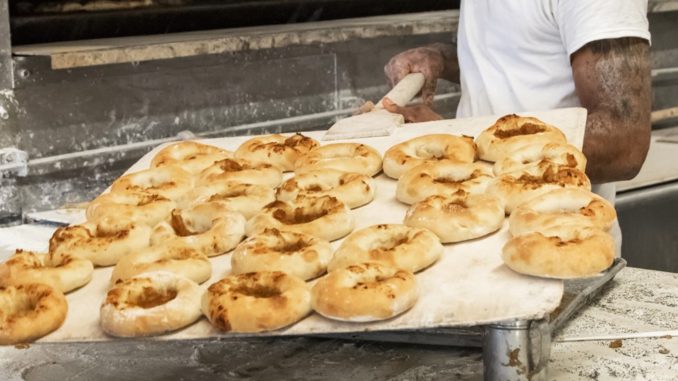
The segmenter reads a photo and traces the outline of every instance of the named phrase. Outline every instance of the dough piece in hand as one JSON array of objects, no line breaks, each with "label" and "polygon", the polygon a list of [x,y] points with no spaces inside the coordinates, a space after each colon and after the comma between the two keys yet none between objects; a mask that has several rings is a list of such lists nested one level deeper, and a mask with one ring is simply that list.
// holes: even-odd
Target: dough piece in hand
[{"label": "dough piece in hand", "polygon": [[89,260],[96,266],[108,266],[115,265],[123,256],[148,247],[150,240],[151,228],[145,225],[132,224],[124,230],[110,232],[102,229],[98,226],[90,223],[58,228],[50,239],[49,244],[49,260],[57,262],[63,261],[65,257],[80,258]]},{"label": "dough piece in hand", "polygon": [[192,141],[182,141],[168,146],[159,151],[152,160],[151,167],[156,168],[171,165],[176,166],[192,174],[197,174],[211,165],[220,160],[233,157],[233,153],[227,150],[214,146]]},{"label": "dough piece in hand", "polygon": [[135,193],[143,192],[157,195],[175,201],[180,199],[193,185],[193,178],[191,174],[175,166],[168,165],[163,167],[144,170],[124,175],[112,183],[111,188],[111,192],[118,193]]},{"label": "dough piece in hand", "polygon": [[502,257],[505,264],[510,268],[518,273],[542,277],[568,279],[594,276],[612,265],[615,255],[615,243],[609,234],[597,229],[568,226],[513,237],[504,245]]},{"label": "dough piece in hand", "polygon": [[314,278],[325,273],[333,252],[329,242],[306,234],[284,231],[279,231],[275,229],[265,229],[265,230],[246,240],[236,247],[231,257],[231,269],[233,274],[240,274],[252,272],[273,271],[281,271],[305,280]]},{"label": "dough piece in hand", "polygon": [[267,205],[275,200],[275,190],[266,185],[244,184],[232,181],[217,181],[196,188],[186,194],[181,204],[183,208],[189,208],[198,204],[209,203],[221,204],[230,210],[240,213],[247,219],[251,218],[258,213]]},{"label": "dough piece in hand", "polygon": [[591,182],[585,174],[577,169],[566,167],[559,167],[554,165],[550,165],[546,167],[533,167],[523,172],[514,173],[503,175],[495,179],[493,183],[487,188],[487,193],[500,198],[505,206],[506,212],[508,215],[518,206],[532,199],[556,189],[577,188],[591,191]]},{"label": "dough piece in hand", "polygon": [[251,237],[268,228],[273,228],[283,231],[291,231],[311,235],[328,241],[332,241],[343,237],[350,233],[355,225],[349,209],[345,204],[333,197],[327,196],[321,197],[301,197],[290,203],[277,201],[266,206],[263,211],[248,221],[246,230],[247,236]]},{"label": "dough piece in hand", "polygon": [[299,174],[283,183],[277,190],[277,199],[286,202],[291,202],[300,197],[311,197],[328,196],[335,197],[350,208],[356,208],[364,205],[370,202],[374,199],[375,187],[374,181],[371,176],[355,173],[349,173],[331,169],[323,169]]},{"label": "dough piece in hand", "polygon": [[316,148],[300,158],[295,164],[295,171],[297,174],[322,169],[333,169],[351,173],[359,173],[369,176],[373,176],[380,172],[382,167],[382,160],[381,156],[377,150],[367,145],[355,143],[333,143]]},{"label": "dough piece in hand", "polygon": [[311,311],[309,288],[304,281],[296,277],[280,272],[256,272],[230,276],[225,278],[211,285],[203,296],[202,303],[202,311],[214,327],[224,332],[262,332],[280,329],[295,323],[308,315]]},{"label": "dough piece in hand", "polygon": [[476,154],[476,148],[473,138],[465,136],[456,136],[448,134],[433,134],[422,136],[403,142],[392,147],[387,150],[384,156],[383,165],[384,173],[391,178],[397,179],[405,172],[419,165],[430,162],[435,162],[441,160],[447,160],[465,163],[471,163],[475,160]]},{"label": "dough piece in hand", "polygon": [[450,195],[437,195],[431,196],[411,206],[408,210],[404,221],[404,225],[428,229],[437,235],[443,243],[460,242],[485,236],[498,230],[502,227],[505,218],[504,207],[500,200],[496,197],[488,195],[473,195],[461,191]]},{"label": "dough piece in hand", "polygon": [[585,189],[567,188],[553,190],[518,206],[511,214],[509,221],[510,232],[514,236],[537,232],[564,226],[590,227],[608,231],[617,217],[614,207],[605,199]]},{"label": "dough piece in hand", "polygon": [[226,159],[216,162],[211,166],[202,171],[199,176],[199,185],[208,185],[217,181],[230,181],[245,184],[252,184],[265,185],[274,188],[281,184],[282,178],[282,170],[278,167],[272,164],[241,159]]},{"label": "dough piece in hand", "polygon": [[278,134],[255,137],[243,143],[235,152],[235,157],[245,159],[273,164],[279,167],[285,171],[294,171],[294,166],[296,161],[311,150],[320,146],[316,140],[298,133],[288,137]]},{"label": "dough piece in hand", "polygon": [[230,211],[227,206],[217,203],[204,203],[182,210],[173,210],[170,223],[160,223],[153,230],[150,240],[152,246],[163,244],[190,247],[195,251],[209,257],[225,254],[233,249],[241,242],[245,235],[245,229],[246,219],[239,213]]},{"label": "dough piece in hand", "polygon": [[557,128],[547,124],[537,118],[529,117],[522,117],[512,114],[500,118],[491,126],[482,132],[476,139],[479,158],[487,161],[494,162],[506,156],[511,152],[530,144],[539,143],[554,142],[567,143],[565,135]]},{"label": "dough piece in hand", "polygon": [[177,330],[192,324],[202,316],[201,307],[201,301],[202,291],[196,282],[184,277],[170,272],[156,271],[142,274],[130,279],[116,283],[108,292],[106,298],[100,308],[100,324],[103,331],[110,335],[120,337],[133,337],[158,335]]},{"label": "dough piece in hand", "polygon": [[365,322],[383,320],[394,317],[408,310],[415,304],[418,297],[418,293],[415,276],[409,271],[394,268],[375,263],[362,263],[332,271],[316,283],[311,292],[313,309],[325,317],[336,320],[355,322]]},{"label": "dough piece in hand", "polygon": [[482,163],[459,163],[444,160],[439,162],[423,164],[412,169],[403,174],[398,181],[396,192],[396,198],[400,201],[407,204],[413,204],[433,195],[453,194],[461,190],[468,193],[479,194],[484,192],[494,179],[491,167]]},{"label": "dough piece in hand", "polygon": [[124,230],[129,224],[133,223],[146,225],[152,227],[158,223],[167,219],[173,209],[177,207],[176,202],[162,196],[155,194],[141,191],[137,192],[132,191],[123,193],[110,192],[99,196],[89,204],[86,212],[87,220],[102,227],[105,231],[117,231]]},{"label": "dough piece in hand", "polygon": [[0,265],[0,286],[4,286],[14,284],[43,283],[59,290],[64,293],[74,290],[87,284],[91,280],[93,271],[93,265],[89,260],[69,257],[71,256],[66,255],[55,260],[50,258],[48,254],[35,253],[30,251],[16,250],[15,254],[4,263]]},{"label": "dough piece in hand", "polygon": [[495,162],[493,170],[496,176],[504,174],[526,170],[532,167],[539,166],[557,165],[563,167],[577,168],[584,173],[587,161],[583,153],[573,146],[565,143],[550,143],[540,142],[525,146],[509,153],[504,157]]},{"label": "dough piece in hand", "polygon": [[65,297],[61,291],[41,283],[31,283],[12,286],[0,287],[0,345],[7,345],[31,342],[40,338],[58,329],[63,323],[67,314],[68,306]]},{"label": "dough piece in hand", "polygon": [[356,264],[367,262],[379,263],[383,265],[406,270],[412,272],[417,272],[428,267],[440,258],[444,249],[437,236],[429,230],[397,224],[383,224],[368,227],[357,231],[348,236],[337,250],[328,267],[329,271],[350,266]]},{"label": "dough piece in hand", "polygon": [[115,284],[121,280],[125,280],[146,272],[157,271],[165,271],[174,273],[190,279],[198,283],[202,283],[206,281],[211,277],[212,269],[211,263],[207,257],[188,246],[183,246],[174,241],[159,246],[155,246],[124,256],[117,264],[114,268],[111,277],[111,284]]}]

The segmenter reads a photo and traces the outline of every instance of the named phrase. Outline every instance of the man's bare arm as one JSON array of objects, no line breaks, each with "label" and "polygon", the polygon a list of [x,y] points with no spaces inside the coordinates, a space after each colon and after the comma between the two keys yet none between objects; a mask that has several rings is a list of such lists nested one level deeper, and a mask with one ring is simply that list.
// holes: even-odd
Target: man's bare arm
[{"label": "man's bare arm", "polygon": [[645,40],[637,38],[621,38],[596,41],[587,44],[571,56],[572,67],[577,94],[583,107],[587,108],[588,116],[583,150],[588,159],[587,173],[594,184],[629,179],[635,177],[644,162],[649,147],[651,131],[651,84],[649,43]]}]

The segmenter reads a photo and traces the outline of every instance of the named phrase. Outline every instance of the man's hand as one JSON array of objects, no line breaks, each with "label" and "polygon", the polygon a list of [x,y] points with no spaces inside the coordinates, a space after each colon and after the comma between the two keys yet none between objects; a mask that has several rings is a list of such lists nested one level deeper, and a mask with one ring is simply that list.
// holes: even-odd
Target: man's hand
[{"label": "man's hand", "polygon": [[421,93],[424,105],[428,106],[432,105],[438,79],[441,78],[453,81],[458,81],[459,75],[455,49],[454,45],[434,44],[429,46],[412,49],[399,54],[393,57],[385,67],[384,71],[392,86],[394,86],[408,74],[417,72],[422,73],[425,77],[425,82]]},{"label": "man's hand", "polygon": [[383,98],[383,108],[392,113],[403,115],[407,123],[414,123],[438,120],[444,119],[442,117],[425,104],[401,107],[394,103],[389,98]]},{"label": "man's hand", "polygon": [[649,147],[651,132],[650,116],[651,112],[651,85],[649,43],[645,40],[634,37],[594,41],[586,45],[570,56],[576,91],[581,103],[588,111],[587,123],[583,149],[588,161],[586,172],[594,183],[599,183],[630,179],[636,176],[644,161]]}]

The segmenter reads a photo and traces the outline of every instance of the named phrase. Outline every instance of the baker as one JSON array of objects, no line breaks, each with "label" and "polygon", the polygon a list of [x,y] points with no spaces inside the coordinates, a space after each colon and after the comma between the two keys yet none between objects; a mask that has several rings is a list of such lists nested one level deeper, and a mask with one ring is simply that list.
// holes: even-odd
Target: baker
[{"label": "baker", "polygon": [[[462,0],[456,45],[438,43],[405,51],[393,57],[385,67],[385,74],[393,85],[411,72],[422,72],[426,79],[422,93],[423,104],[409,107],[400,107],[390,102],[384,104],[389,111],[402,114],[408,122],[418,122],[441,119],[431,108],[438,78],[461,84],[461,96],[457,111],[457,118],[494,114],[501,115],[519,112],[578,106],[585,107],[588,111],[583,151],[588,159],[586,172],[594,185],[592,190],[613,202],[616,190],[612,182],[634,178],[644,162],[650,143],[651,84],[647,0],[538,0],[524,1]],[[618,251],[621,246],[621,235],[617,223],[612,232],[617,238]]]}]

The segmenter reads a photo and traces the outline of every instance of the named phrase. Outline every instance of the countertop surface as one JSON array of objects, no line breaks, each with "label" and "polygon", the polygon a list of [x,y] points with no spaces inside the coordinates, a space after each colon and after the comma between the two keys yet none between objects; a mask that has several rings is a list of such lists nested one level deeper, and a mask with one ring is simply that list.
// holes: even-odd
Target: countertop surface
[{"label": "countertop surface", "polygon": [[[257,379],[352,380],[482,379],[482,350],[406,344],[395,344],[312,338],[206,340],[182,342],[134,341],[117,341],[113,343],[32,345],[24,349],[0,347],[0,380],[46,380],[67,379],[71,380],[172,379]],[[549,366],[549,379],[562,380],[612,379],[663,380],[678,380],[678,321],[675,317],[678,310],[678,274],[627,268],[605,287],[600,294],[555,336]],[[650,338],[625,338],[639,333],[654,335]],[[603,338],[583,341],[568,341],[595,337]]]},{"label": "countertop surface", "polygon": [[651,143],[646,160],[637,176],[630,180],[616,183],[618,192],[629,191],[640,188],[672,181],[678,180],[678,166],[675,160],[678,155],[678,127],[674,127],[653,131],[652,134]]}]

